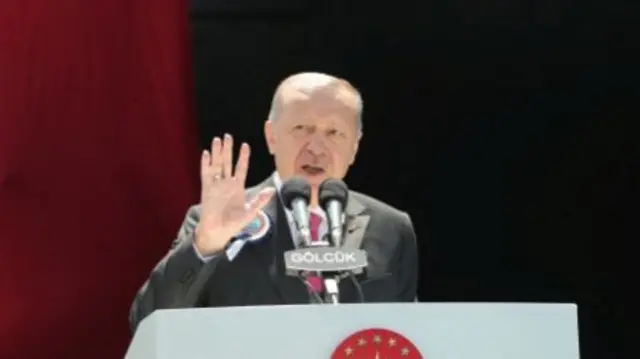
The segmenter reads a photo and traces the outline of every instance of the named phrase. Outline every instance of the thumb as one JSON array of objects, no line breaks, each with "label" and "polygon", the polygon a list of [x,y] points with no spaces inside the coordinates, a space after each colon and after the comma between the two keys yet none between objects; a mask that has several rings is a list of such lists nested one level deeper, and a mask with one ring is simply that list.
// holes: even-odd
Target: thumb
[{"label": "thumb", "polygon": [[270,187],[260,191],[255,197],[250,200],[247,207],[251,219],[264,207],[268,204],[273,197],[276,192],[275,188]]}]

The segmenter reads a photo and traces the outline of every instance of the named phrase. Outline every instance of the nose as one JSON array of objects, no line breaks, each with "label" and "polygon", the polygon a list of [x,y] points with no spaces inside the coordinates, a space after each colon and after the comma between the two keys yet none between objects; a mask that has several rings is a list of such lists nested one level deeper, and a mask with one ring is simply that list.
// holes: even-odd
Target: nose
[{"label": "nose", "polygon": [[309,142],[307,146],[307,151],[314,155],[319,155],[323,154],[326,150],[324,140],[320,137],[322,136],[315,135],[311,137]]}]

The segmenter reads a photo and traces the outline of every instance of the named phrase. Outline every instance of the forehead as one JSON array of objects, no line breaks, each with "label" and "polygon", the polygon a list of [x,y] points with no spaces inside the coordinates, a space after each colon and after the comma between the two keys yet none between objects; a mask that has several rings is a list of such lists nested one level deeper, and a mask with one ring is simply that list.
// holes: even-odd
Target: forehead
[{"label": "forehead", "polygon": [[345,89],[328,87],[316,88],[311,90],[289,87],[284,87],[280,94],[280,101],[281,109],[285,115],[292,115],[297,118],[345,118],[354,119],[357,115],[357,100],[356,96]]}]

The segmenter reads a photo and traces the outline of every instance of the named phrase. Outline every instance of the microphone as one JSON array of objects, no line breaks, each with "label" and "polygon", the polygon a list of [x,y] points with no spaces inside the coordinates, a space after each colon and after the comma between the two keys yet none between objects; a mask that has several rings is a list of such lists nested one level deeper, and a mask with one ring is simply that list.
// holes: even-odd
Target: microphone
[{"label": "microphone", "polygon": [[286,208],[287,208],[292,212],[297,229],[301,237],[303,242],[306,247],[310,246],[312,241],[309,223],[309,212],[308,207],[311,195],[311,188],[308,182],[303,177],[294,177],[284,183],[281,189],[281,197]]},{"label": "microphone", "polygon": [[342,246],[344,209],[348,199],[348,189],[345,183],[338,179],[333,179],[331,178],[324,181],[319,188],[319,201],[327,216],[330,236],[334,246],[338,247]]},{"label": "microphone", "polygon": [[[329,178],[322,182],[319,188],[318,200],[320,204],[327,216],[329,227],[329,236],[334,247],[342,247],[344,209],[346,205],[348,197],[348,189],[345,183],[339,179]],[[337,304],[339,301],[339,295],[338,282],[341,278],[343,273],[347,275],[353,275],[351,271],[342,272],[339,271],[326,273],[324,278],[326,292],[332,303]]]},{"label": "microphone", "polygon": [[359,272],[368,265],[366,252],[361,249],[343,248],[338,245],[341,241],[342,235],[342,213],[347,200],[348,192],[345,184],[338,180],[330,180],[323,182],[326,204],[322,206],[327,208],[326,212],[330,225],[334,246],[329,246],[327,241],[320,241],[323,245],[312,245],[310,228],[308,206],[310,201],[311,187],[303,178],[295,177],[283,184],[281,191],[281,197],[286,208],[292,211],[296,226],[306,246],[284,252],[287,275],[299,277],[301,272],[311,272],[318,273],[324,279],[326,292],[329,302],[339,304],[338,282],[341,276]]}]

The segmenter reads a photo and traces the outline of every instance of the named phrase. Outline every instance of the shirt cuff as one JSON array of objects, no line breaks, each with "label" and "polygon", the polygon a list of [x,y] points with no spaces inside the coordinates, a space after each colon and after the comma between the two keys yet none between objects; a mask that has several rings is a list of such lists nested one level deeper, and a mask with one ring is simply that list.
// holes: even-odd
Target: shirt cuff
[{"label": "shirt cuff", "polygon": [[192,246],[194,251],[198,257],[198,258],[204,262],[208,262],[209,261],[217,256],[217,254],[216,254],[209,256],[204,256],[200,253],[195,244],[196,243],[192,243]]}]

